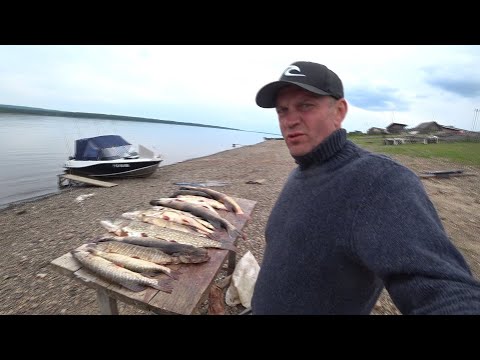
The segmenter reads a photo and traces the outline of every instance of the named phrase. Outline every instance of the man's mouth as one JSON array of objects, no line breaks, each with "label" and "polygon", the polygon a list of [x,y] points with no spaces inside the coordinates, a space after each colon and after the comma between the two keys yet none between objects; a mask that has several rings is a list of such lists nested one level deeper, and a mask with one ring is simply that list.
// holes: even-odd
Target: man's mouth
[{"label": "man's mouth", "polygon": [[287,138],[287,139],[292,140],[293,140],[305,134],[301,133],[297,132],[299,133],[293,133],[288,135]]}]

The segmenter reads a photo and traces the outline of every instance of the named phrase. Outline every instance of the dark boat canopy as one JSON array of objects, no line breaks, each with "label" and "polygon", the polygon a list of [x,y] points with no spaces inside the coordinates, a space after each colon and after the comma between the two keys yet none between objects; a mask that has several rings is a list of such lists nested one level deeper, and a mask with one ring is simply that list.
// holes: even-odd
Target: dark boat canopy
[{"label": "dark boat canopy", "polygon": [[122,158],[128,151],[131,145],[119,135],[104,135],[100,136],[81,139],[75,141],[75,160],[108,160]]}]

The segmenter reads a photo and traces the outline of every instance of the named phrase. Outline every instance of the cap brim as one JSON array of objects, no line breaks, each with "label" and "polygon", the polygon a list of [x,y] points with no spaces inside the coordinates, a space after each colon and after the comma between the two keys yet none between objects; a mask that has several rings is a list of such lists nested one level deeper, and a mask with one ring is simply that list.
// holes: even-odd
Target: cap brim
[{"label": "cap brim", "polygon": [[276,107],[276,99],[278,91],[282,88],[288,85],[292,85],[292,84],[319,95],[332,95],[322,90],[309,85],[292,81],[276,81],[266,85],[259,90],[256,96],[256,102],[259,107],[266,108],[272,108]]}]

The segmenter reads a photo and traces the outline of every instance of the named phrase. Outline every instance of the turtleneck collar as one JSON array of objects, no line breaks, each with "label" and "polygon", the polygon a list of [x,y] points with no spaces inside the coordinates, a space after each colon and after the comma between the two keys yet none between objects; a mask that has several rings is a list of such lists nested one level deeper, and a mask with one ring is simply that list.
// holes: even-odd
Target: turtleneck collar
[{"label": "turtleneck collar", "polygon": [[314,163],[321,164],[327,161],[339,151],[343,148],[347,140],[347,135],[345,129],[342,128],[335,131],[325,139],[315,148],[310,152],[304,155],[300,156],[293,156],[297,164],[299,165],[301,169],[305,169]]}]

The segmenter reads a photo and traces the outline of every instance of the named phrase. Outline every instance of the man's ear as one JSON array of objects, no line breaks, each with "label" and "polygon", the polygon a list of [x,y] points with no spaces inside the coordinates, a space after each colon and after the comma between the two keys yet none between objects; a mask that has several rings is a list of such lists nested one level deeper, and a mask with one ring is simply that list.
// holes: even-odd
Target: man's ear
[{"label": "man's ear", "polygon": [[348,105],[347,101],[343,98],[337,101],[335,105],[336,106],[335,123],[336,128],[341,128],[342,123],[345,118],[348,111]]}]

